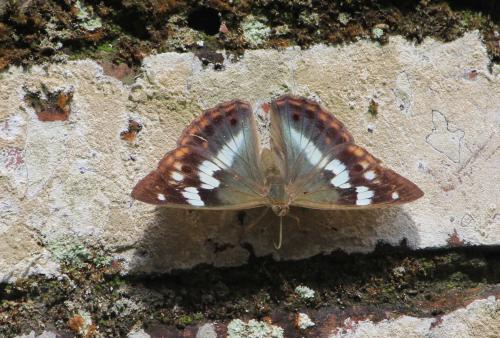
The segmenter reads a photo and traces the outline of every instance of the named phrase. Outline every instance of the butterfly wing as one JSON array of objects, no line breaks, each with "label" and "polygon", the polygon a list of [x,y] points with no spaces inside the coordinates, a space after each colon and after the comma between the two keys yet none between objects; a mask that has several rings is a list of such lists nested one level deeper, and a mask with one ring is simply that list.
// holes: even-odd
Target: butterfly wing
[{"label": "butterfly wing", "polygon": [[410,202],[422,196],[422,191],[413,183],[391,170],[381,166],[379,161],[362,148],[354,144],[353,138],[341,123],[314,101],[291,96],[284,96],[273,102],[271,106],[272,140],[273,150],[280,166],[288,194],[294,205],[318,209],[334,209],[356,207],[376,207]]},{"label": "butterfly wing", "polygon": [[165,206],[185,208],[226,209],[238,209],[255,207],[265,204],[264,180],[259,159],[259,146],[254,118],[249,103],[233,99],[206,111],[186,128],[178,141],[177,148],[166,154],[156,169],[139,182],[133,190],[132,197],[143,202]]}]

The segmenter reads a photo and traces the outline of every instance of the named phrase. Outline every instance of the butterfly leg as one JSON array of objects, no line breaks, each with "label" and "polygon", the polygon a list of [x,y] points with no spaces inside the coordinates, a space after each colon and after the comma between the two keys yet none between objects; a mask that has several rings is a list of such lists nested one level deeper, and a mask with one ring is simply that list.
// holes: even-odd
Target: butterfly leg
[{"label": "butterfly leg", "polygon": [[296,221],[298,227],[299,226],[300,228],[300,219],[299,217],[294,215],[290,213],[289,212],[286,216],[290,217],[291,218]]},{"label": "butterfly leg", "polygon": [[244,238],[246,238],[246,236],[247,232],[251,229],[262,220],[267,213],[269,209],[267,206],[259,216],[258,218],[253,221],[248,225],[244,225],[243,223],[242,231],[240,231],[239,240],[240,245],[242,245],[243,247],[244,242]]},{"label": "butterfly leg", "polygon": [[258,218],[253,221],[247,226],[246,227],[246,231],[250,230],[251,229],[261,221],[267,213],[269,209],[269,207],[266,207],[261,214],[260,214]]}]

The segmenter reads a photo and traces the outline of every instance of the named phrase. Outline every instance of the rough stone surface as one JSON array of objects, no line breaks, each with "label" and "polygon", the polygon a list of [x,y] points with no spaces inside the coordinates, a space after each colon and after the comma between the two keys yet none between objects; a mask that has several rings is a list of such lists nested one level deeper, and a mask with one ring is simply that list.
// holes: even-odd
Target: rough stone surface
[{"label": "rough stone surface", "polygon": [[[50,250],[57,242],[69,240],[106,249],[113,257],[124,259],[125,272],[138,273],[162,272],[203,263],[225,266],[244,264],[250,253],[241,243],[249,243],[257,256],[273,254],[276,259],[297,259],[338,249],[350,252],[370,252],[380,240],[397,246],[404,239],[411,248],[443,247],[452,240],[460,245],[500,245],[500,215],[498,210],[499,152],[500,83],[498,66],[491,66],[478,33],[472,32],[449,44],[428,39],[418,46],[396,36],[385,46],[366,41],[339,47],[316,46],[307,50],[289,49],[284,51],[262,50],[248,51],[239,62],[225,61],[225,70],[204,69],[199,60],[191,54],[166,53],[145,58],[142,73],[130,87],[103,74],[101,67],[92,61],[78,61],[34,67],[27,72],[13,66],[0,75],[0,232],[0,280],[10,280],[32,273],[58,275],[58,261]],[[132,200],[129,194],[135,183],[156,166],[163,154],[172,148],[183,128],[204,109],[233,98],[248,100],[256,107],[282,93],[294,93],[318,99],[347,126],[357,141],[389,166],[417,183],[426,194],[420,201],[398,208],[358,212],[291,210],[301,220],[299,225],[290,220],[285,227],[283,249],[274,251],[278,220],[271,213],[253,228],[241,226],[236,212],[206,212],[160,209]],[[26,96],[43,90],[50,92],[73,92],[67,121],[40,121]],[[128,127],[130,119],[144,126],[134,139],[127,141],[119,137]],[[261,209],[246,212],[245,225],[260,215]],[[372,99],[378,104],[378,114],[373,116],[367,112]]]},{"label": "rough stone surface", "polygon": [[430,338],[449,337],[496,337],[500,336],[500,302],[493,297],[487,299],[474,301],[465,308],[457,310],[438,319],[432,318],[417,318],[408,316],[404,316],[390,320],[384,320],[375,324],[369,320],[355,322],[351,320],[346,321],[344,328],[336,329],[329,338],[383,337],[406,338],[411,338],[426,337]]},{"label": "rough stone surface", "polygon": [[214,324],[210,323],[209,323],[202,325],[199,329],[196,335],[196,338],[217,338],[217,334],[214,328]]},{"label": "rough stone surface", "polygon": [[15,338],[57,338],[57,334],[53,332],[47,331],[42,332],[40,335],[38,335],[33,331],[31,331],[30,334],[26,335],[18,336]]}]

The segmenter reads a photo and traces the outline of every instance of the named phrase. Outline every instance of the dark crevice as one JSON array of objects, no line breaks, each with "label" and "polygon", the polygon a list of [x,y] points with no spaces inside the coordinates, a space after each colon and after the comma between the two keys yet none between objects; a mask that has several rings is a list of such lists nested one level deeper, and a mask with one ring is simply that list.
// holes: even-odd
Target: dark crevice
[{"label": "dark crevice", "polygon": [[203,7],[192,10],[188,15],[188,26],[193,29],[203,32],[208,35],[213,35],[218,34],[221,23],[221,19],[218,11],[212,8]]}]

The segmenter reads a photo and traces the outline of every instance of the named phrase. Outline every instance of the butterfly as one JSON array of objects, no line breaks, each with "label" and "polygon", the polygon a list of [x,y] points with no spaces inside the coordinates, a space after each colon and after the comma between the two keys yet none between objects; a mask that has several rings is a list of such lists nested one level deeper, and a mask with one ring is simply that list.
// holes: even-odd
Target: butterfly
[{"label": "butterfly", "polygon": [[218,210],[239,210],[265,206],[269,206],[280,219],[280,243],[277,247],[281,246],[282,217],[289,213],[290,206],[327,210],[338,209],[363,209],[397,205],[413,201],[423,196],[423,192],[413,183],[390,169],[383,167],[380,161],[363,148],[355,144],[352,136],[340,121],[314,101],[301,97],[284,95],[271,102],[267,115],[270,127],[270,149],[262,149],[255,116],[249,103],[239,100],[225,102],[205,111],[184,130],[177,143],[177,148],[167,153],[159,163],[157,168],[137,183],[132,192],[132,198],[146,203],[175,208]]}]

